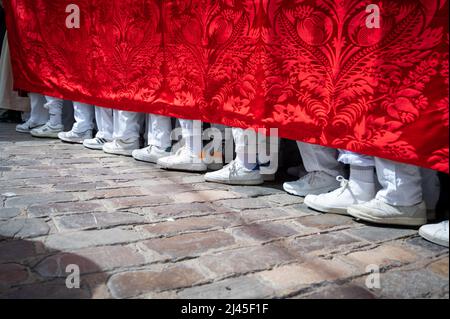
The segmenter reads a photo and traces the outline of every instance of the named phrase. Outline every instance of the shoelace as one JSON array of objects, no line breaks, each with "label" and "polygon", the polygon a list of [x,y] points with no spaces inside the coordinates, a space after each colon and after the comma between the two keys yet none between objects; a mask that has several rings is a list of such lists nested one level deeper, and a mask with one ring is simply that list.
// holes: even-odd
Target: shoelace
[{"label": "shoelace", "polygon": [[234,161],[232,162],[228,165],[230,173],[230,176],[237,176],[238,174],[238,170],[237,163]]},{"label": "shoelace", "polygon": [[342,176],[337,176],[336,179],[339,183],[340,181],[340,193],[338,194],[341,194],[348,188],[349,184],[349,180],[346,179]]}]

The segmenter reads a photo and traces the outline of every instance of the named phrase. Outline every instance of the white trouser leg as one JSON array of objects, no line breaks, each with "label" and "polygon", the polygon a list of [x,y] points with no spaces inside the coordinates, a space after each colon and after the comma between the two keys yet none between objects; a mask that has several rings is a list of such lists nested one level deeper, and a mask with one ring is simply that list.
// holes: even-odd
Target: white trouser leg
[{"label": "white trouser leg", "polygon": [[431,210],[435,209],[439,200],[440,194],[440,181],[437,172],[433,170],[429,169],[421,168],[422,184],[423,199],[426,203],[427,209]]},{"label": "white trouser leg", "polygon": [[131,141],[136,140],[140,138],[140,131],[143,119],[143,114],[128,111],[114,110],[113,120],[114,124],[114,128],[113,139],[119,139],[125,141]]},{"label": "white trouser leg", "polygon": [[245,130],[240,128],[233,128],[232,131],[233,137],[235,144],[236,160],[242,165],[248,169],[254,169],[257,165],[257,134],[254,130],[250,129]]},{"label": "white trouser leg", "polygon": [[95,115],[98,132],[97,131],[96,137],[99,138],[105,139],[109,141],[113,139],[114,126],[113,119],[113,111],[112,109],[95,106]]},{"label": "white trouser leg", "polygon": [[171,118],[163,116],[151,114],[147,114],[147,139],[148,145],[155,146],[164,149],[171,147],[171,138],[170,136],[172,128]]},{"label": "white trouser leg", "polygon": [[383,189],[377,193],[376,198],[388,204],[395,206],[412,206],[422,202],[422,191],[421,184],[422,180],[420,170],[418,167],[399,163],[375,157],[375,162],[378,179]]},{"label": "white trouser leg", "polygon": [[37,125],[41,125],[45,124],[48,120],[49,116],[48,110],[43,106],[47,102],[44,96],[40,94],[34,93],[29,93],[31,110],[29,119],[32,123]]},{"label": "white trouser leg", "polygon": [[202,124],[200,121],[196,121],[181,119],[179,119],[180,124],[182,131],[182,136],[186,143],[186,147],[194,154],[201,156],[202,148]]},{"label": "white trouser leg", "polygon": [[64,101],[61,99],[56,98],[48,96],[45,96],[47,102],[45,106],[46,107],[48,108],[49,112],[49,120],[48,124],[53,127],[57,126],[62,125],[62,117],[63,105]]},{"label": "white trouser leg", "polygon": [[308,173],[316,171],[324,172],[332,176],[337,176],[342,175],[342,169],[341,165],[337,160],[337,150],[335,149],[325,147],[318,145],[310,144],[301,142],[297,142],[298,146],[303,162],[305,168]]},{"label": "white trouser leg", "polygon": [[73,102],[74,110],[74,114],[75,122],[71,130],[76,133],[83,133],[94,128],[94,107],[91,105],[78,102]]},{"label": "white trouser leg", "polygon": [[352,165],[356,166],[365,167],[375,167],[375,162],[374,157],[343,150],[339,150],[339,154],[338,161],[344,164]]}]

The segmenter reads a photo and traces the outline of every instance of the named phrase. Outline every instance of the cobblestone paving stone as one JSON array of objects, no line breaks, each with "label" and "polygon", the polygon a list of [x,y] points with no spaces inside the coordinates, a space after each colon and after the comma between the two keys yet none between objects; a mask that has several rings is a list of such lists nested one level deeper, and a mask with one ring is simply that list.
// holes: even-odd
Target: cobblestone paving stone
[{"label": "cobblestone paving stone", "polygon": [[[358,223],[346,216],[320,214],[306,208],[302,199],[285,194],[278,183],[254,187],[230,186],[204,183],[202,175],[162,171],[154,165],[137,162],[130,158],[114,156],[53,140],[32,138],[26,135],[15,133],[13,125],[0,123],[0,298],[304,298],[449,298],[449,250],[421,240],[416,229],[376,227]],[[66,289],[66,267],[72,264],[80,266],[81,289]],[[370,271],[368,265],[379,265],[381,287],[370,289],[365,285]]]}]

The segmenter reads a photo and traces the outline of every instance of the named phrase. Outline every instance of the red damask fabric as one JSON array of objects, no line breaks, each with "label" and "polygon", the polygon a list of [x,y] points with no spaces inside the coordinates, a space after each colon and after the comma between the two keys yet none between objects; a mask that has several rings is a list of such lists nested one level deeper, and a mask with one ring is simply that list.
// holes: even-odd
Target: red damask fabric
[{"label": "red damask fabric", "polygon": [[[282,137],[349,150],[449,172],[448,3],[444,0],[150,0],[5,0],[7,21],[16,87],[22,89],[107,107],[193,119],[239,127],[278,128]],[[66,24],[66,5],[76,3],[82,12],[80,29],[67,29]],[[366,22],[369,13],[365,10],[369,4],[376,4],[381,11],[380,28],[368,28]]]}]

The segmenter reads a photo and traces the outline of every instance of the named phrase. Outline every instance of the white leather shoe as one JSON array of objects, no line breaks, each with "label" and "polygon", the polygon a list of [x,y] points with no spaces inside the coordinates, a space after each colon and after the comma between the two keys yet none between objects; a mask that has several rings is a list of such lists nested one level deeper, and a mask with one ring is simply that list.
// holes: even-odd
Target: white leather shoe
[{"label": "white leather shoe", "polygon": [[158,147],[154,146],[148,146],[148,147],[141,149],[134,150],[132,153],[132,157],[137,160],[140,161],[151,163],[157,163],[158,160],[162,158],[167,157],[171,155],[171,154],[168,148],[164,150]]},{"label": "white leather shoe", "polygon": [[205,174],[205,181],[218,183],[230,185],[260,185],[264,183],[264,180],[259,170],[250,170],[244,167],[236,161],[232,161],[231,163],[226,166],[222,169],[218,171]]},{"label": "white leather shoe", "polygon": [[339,188],[339,182],[336,181],[336,177],[334,177],[324,172],[317,171],[309,173],[301,178],[297,181],[284,183],[283,187],[285,191],[292,195],[303,197],[311,194],[316,195],[326,193]]},{"label": "white leather shoe", "polygon": [[129,141],[131,142],[120,140],[114,140],[114,141],[106,143],[103,146],[103,151],[106,153],[110,154],[126,156],[130,156],[131,157],[133,151],[140,148],[140,144],[139,140]]},{"label": "white leather shoe", "polygon": [[16,126],[16,131],[22,133],[30,133],[31,131],[32,130],[40,127],[44,125],[45,125],[45,123],[41,124],[38,124],[27,121],[26,123],[20,124]]},{"label": "white leather shoe", "polygon": [[419,235],[425,239],[429,241],[442,246],[449,247],[449,220],[436,224],[431,224],[422,226],[419,230]]},{"label": "white leather shoe", "polygon": [[161,168],[169,170],[174,170],[194,172],[203,172],[207,171],[207,165],[203,163],[202,159],[198,155],[193,154],[187,147],[181,148],[173,155],[159,159],[157,163]]},{"label": "white leather shoe", "polygon": [[348,214],[358,219],[368,222],[379,224],[384,224],[408,226],[421,226],[427,223],[427,215],[425,203],[423,202],[413,206],[394,206],[377,199],[361,204],[348,207]]},{"label": "white leather shoe", "polygon": [[368,183],[349,181],[340,176],[335,179],[340,183],[341,187],[329,193],[318,195],[307,195],[304,202],[308,207],[321,212],[348,215],[347,210],[350,206],[367,202],[375,197],[375,183]]},{"label": "white leather shoe", "polygon": [[89,149],[96,150],[103,150],[103,146],[107,143],[111,141],[108,140],[103,138],[101,138],[95,137],[97,138],[89,139],[85,139],[83,142],[83,146]]},{"label": "white leather shoe", "polygon": [[42,138],[53,138],[57,139],[58,138],[58,134],[63,131],[64,127],[63,125],[51,126],[48,123],[44,125],[34,129],[30,132],[32,136]]},{"label": "white leather shoe", "polygon": [[92,130],[88,130],[85,132],[81,133],[77,133],[72,131],[66,132],[61,132],[58,134],[58,138],[63,141],[68,143],[83,144],[84,140],[87,139],[92,139]]}]

